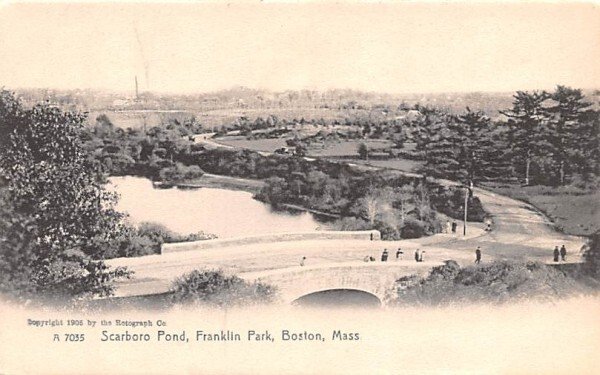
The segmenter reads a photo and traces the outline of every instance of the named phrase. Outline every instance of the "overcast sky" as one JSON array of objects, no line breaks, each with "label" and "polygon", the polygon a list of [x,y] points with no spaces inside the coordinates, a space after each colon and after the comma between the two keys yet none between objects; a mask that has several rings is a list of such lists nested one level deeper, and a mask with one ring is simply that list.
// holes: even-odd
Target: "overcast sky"
[{"label": "overcast sky", "polygon": [[143,90],[184,93],[209,91],[236,86],[277,90],[347,88],[387,92],[512,91],[518,89],[550,88],[558,83],[583,88],[600,88],[600,10],[595,5],[503,4],[471,5],[449,4],[271,4],[241,5],[199,4],[175,5],[141,4],[70,5],[26,4],[0,6],[0,85],[9,88],[25,87],[133,89],[136,74]]}]

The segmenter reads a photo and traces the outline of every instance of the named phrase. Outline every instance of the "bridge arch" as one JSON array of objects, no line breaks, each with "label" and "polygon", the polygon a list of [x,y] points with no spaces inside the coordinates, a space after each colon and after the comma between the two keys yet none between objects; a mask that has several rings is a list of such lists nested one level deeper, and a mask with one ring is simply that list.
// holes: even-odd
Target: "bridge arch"
[{"label": "bridge arch", "polygon": [[344,264],[327,264],[308,267],[294,267],[257,273],[240,274],[240,276],[250,281],[260,281],[278,287],[280,302],[290,305],[302,297],[317,293],[321,296],[328,294],[333,298],[337,298],[336,294],[342,294],[339,298],[344,298],[351,294],[358,296],[360,294],[366,301],[371,294],[380,304],[384,304],[392,290],[395,281],[398,277],[406,275],[407,271],[412,273],[411,269],[400,263],[395,264],[378,262],[367,263],[363,262],[353,262]]},{"label": "bridge arch", "polygon": [[350,307],[354,308],[361,307],[368,308],[381,307],[383,303],[382,297],[372,292],[361,289],[347,288],[329,288],[308,293],[294,299],[291,304],[295,306],[310,307]]}]

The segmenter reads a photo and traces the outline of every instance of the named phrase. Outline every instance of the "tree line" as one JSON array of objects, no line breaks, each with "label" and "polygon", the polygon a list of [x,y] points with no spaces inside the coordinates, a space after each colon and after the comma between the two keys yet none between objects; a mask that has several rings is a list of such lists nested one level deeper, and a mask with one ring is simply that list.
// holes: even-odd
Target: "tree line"
[{"label": "tree line", "polygon": [[564,185],[576,179],[587,183],[595,181],[600,173],[600,112],[593,109],[580,90],[558,85],[554,92],[538,91],[529,92],[519,91],[515,94],[512,108],[501,112],[508,120],[504,122],[494,122],[482,112],[467,110],[463,114],[455,115],[433,108],[420,107],[421,116],[412,123],[417,147],[425,163],[422,171],[431,175],[465,181],[481,181],[513,178],[526,184]]}]

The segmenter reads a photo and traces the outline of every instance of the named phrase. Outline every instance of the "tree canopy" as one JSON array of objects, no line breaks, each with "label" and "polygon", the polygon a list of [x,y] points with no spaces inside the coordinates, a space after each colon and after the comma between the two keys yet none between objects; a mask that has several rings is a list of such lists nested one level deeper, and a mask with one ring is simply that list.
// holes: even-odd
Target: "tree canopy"
[{"label": "tree canopy", "polygon": [[2,203],[0,226],[0,272],[3,276],[2,292],[26,297],[35,294],[51,297],[73,298],[96,295],[108,295],[112,292],[111,281],[128,273],[122,268],[109,270],[102,260],[109,243],[119,235],[121,214],[114,210],[115,196],[105,191],[103,178],[96,163],[86,154],[81,143],[80,134],[85,118],[82,114],[62,111],[49,105],[38,105],[30,109],[24,109],[16,98],[10,92],[2,91],[0,95],[0,132],[3,146],[0,150],[0,167]]}]

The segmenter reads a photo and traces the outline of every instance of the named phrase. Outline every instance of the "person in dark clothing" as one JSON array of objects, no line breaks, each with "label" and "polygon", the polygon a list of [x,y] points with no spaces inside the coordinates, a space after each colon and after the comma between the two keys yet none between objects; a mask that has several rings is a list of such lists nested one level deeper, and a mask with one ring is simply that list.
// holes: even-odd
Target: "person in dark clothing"
[{"label": "person in dark clothing", "polygon": [[456,233],[457,225],[456,221],[453,221],[452,224],[452,233]]},{"label": "person in dark clothing", "polygon": [[373,233],[370,233],[370,240],[373,241]]},{"label": "person in dark clothing", "polygon": [[559,262],[560,251],[559,250],[558,246],[556,246],[553,252],[554,258],[554,262]]},{"label": "person in dark clothing", "polygon": [[478,246],[475,252],[476,258],[475,263],[478,264],[481,262],[481,250],[479,246]]},{"label": "person in dark clothing", "polygon": [[396,259],[399,259],[400,255],[404,253],[401,250],[401,248],[398,248],[396,252]]},{"label": "person in dark clothing", "polygon": [[565,245],[563,244],[560,250],[560,254],[562,261],[566,261],[567,250],[566,249]]},{"label": "person in dark clothing", "polygon": [[387,249],[384,249],[383,254],[382,252],[381,260],[382,262],[386,262],[388,258],[388,253]]},{"label": "person in dark clothing", "polygon": [[414,256],[415,257],[415,261],[418,262],[419,262],[421,258],[419,249],[416,249]]}]

